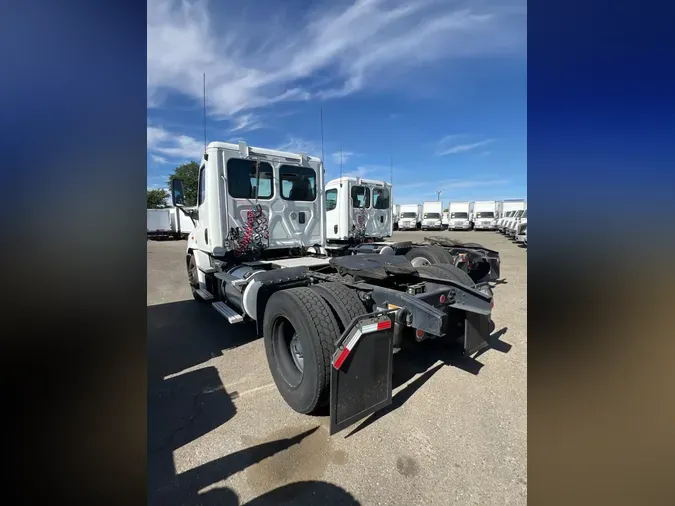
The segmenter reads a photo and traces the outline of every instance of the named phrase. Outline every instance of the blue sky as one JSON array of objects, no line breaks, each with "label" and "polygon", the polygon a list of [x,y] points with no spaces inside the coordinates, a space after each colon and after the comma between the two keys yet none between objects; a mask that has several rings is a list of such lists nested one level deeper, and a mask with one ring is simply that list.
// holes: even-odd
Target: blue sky
[{"label": "blue sky", "polygon": [[340,149],[343,153],[343,173],[390,180],[389,160],[393,157],[394,201],[399,204],[436,200],[436,190],[442,190],[441,200],[476,200],[527,197],[526,1],[522,0],[353,0],[324,1],[296,0],[280,2],[250,0],[246,2],[148,0],[148,188],[162,187],[175,166],[187,160],[199,160],[203,150],[203,72],[206,76],[207,141],[245,141],[252,145],[321,155],[320,112],[323,108],[325,165],[328,179],[340,176]]}]

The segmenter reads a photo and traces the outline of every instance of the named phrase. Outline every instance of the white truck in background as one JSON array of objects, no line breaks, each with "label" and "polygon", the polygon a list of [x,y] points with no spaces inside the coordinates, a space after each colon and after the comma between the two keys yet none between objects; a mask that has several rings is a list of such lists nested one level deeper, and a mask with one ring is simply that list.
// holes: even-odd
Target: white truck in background
[{"label": "white truck in background", "polygon": [[471,225],[472,203],[467,201],[462,202],[451,202],[449,206],[449,221],[448,230],[471,230]]},{"label": "white truck in background", "polygon": [[442,214],[442,225],[443,229],[448,229],[449,219],[449,213],[448,211],[444,211]]},{"label": "white truck in background", "polygon": [[424,202],[422,206],[422,213],[421,230],[442,230],[442,211],[443,207],[442,202],[436,201],[431,201],[429,202]]},{"label": "white truck in background", "polygon": [[394,230],[398,230],[398,224],[400,212],[400,205],[394,205],[392,212],[393,228]]},{"label": "white truck in background", "polygon": [[422,212],[422,206],[417,204],[411,204],[409,205],[401,205],[398,226],[399,230],[416,230],[421,220]]},{"label": "white truck in background", "polygon": [[[146,214],[147,220],[146,229],[148,237],[160,239],[171,238],[179,239],[185,237],[195,228],[195,224],[191,218],[184,212],[179,212],[177,208],[173,207],[158,209],[148,209]],[[189,208],[183,208],[190,213],[196,213],[196,206]]]},{"label": "white truck in background", "polygon": [[517,211],[523,211],[526,207],[526,203],[524,199],[510,199],[502,201],[502,218],[498,222],[497,227],[498,231],[503,233],[505,229],[507,222],[511,220],[509,219],[514,217]]},{"label": "white truck in background", "polygon": [[497,225],[498,211],[499,207],[497,201],[475,201],[473,207],[473,214],[474,230],[495,230]]},{"label": "white truck in background", "polygon": [[381,181],[352,177],[342,177],[328,182],[325,189],[326,211],[326,239],[330,242],[343,242],[352,240],[375,239],[382,239],[391,237],[393,230],[391,199],[391,184]]}]

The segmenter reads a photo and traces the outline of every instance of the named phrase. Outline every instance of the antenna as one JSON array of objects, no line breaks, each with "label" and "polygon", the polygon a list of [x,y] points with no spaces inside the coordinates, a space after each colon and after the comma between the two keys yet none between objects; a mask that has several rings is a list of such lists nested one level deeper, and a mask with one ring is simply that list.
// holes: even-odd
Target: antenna
[{"label": "antenna", "polygon": [[204,151],[206,154],[207,147],[207,143],[206,120],[206,88],[205,83],[206,75],[204,72],[203,77],[203,111],[204,133]]},{"label": "antenna", "polygon": [[343,163],[343,149],[341,145],[340,158],[340,173],[341,185],[342,183]]},{"label": "antenna", "polygon": [[323,163],[325,168],[324,146],[324,136],[323,121],[323,117],[322,106],[320,109],[320,115],[321,135],[321,151],[322,165]]},{"label": "antenna", "polygon": [[390,158],[390,183],[393,187],[393,155],[391,155]]}]

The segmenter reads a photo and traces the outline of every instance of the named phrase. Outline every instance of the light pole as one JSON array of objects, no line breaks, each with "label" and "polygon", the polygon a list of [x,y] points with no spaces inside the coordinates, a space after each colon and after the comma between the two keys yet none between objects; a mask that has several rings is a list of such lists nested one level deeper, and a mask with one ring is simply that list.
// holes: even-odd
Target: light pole
[{"label": "light pole", "polygon": [[440,191],[436,191],[437,197],[437,201],[440,201],[440,197],[442,193],[442,191],[438,190]]}]

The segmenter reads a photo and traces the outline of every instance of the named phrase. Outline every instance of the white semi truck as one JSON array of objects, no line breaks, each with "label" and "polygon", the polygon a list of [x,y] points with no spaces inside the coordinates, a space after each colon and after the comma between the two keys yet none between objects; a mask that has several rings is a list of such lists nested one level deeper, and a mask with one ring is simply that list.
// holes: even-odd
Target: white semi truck
[{"label": "white semi truck", "polygon": [[472,203],[467,201],[462,202],[451,202],[449,206],[449,224],[448,226],[449,230],[471,230],[471,223]]},{"label": "white semi truck", "polygon": [[496,228],[499,209],[498,201],[475,201],[473,204],[473,216],[474,230],[495,230]]},{"label": "white semi truck", "polygon": [[400,205],[394,205],[393,212],[393,218],[392,216],[393,222],[393,228],[394,230],[398,230],[398,224],[400,212]]},{"label": "white semi truck", "polygon": [[498,222],[497,227],[498,231],[504,233],[507,222],[514,218],[517,212],[525,210],[526,206],[526,203],[524,199],[510,199],[502,201],[502,210],[503,214],[502,218]]},{"label": "white semi truck", "polygon": [[387,182],[351,177],[342,177],[328,182],[325,189],[326,211],[326,237],[329,242],[342,242],[368,238],[378,240],[391,237],[393,230],[391,198],[391,185]]},{"label": "white semi truck", "polygon": [[399,230],[416,230],[421,222],[422,210],[422,206],[417,204],[410,204],[408,205],[401,205],[398,226]]},{"label": "white semi truck", "polygon": [[[329,406],[331,435],[392,403],[392,355],[404,342],[437,338],[460,342],[466,356],[486,347],[491,328],[492,292],[486,281],[499,275],[499,254],[477,245],[464,245],[441,238],[434,244],[379,242],[341,245],[328,243],[323,164],[319,158],[293,153],[221,142],[211,142],[199,165],[198,224],[188,237],[185,261],[188,282],[196,301],[207,301],[232,324],[252,320],[263,338],[268,366],[278,391],[289,406],[300,413],[309,414],[324,406]],[[184,203],[183,181],[172,180],[172,201],[177,208]]]},{"label": "white semi truck", "polygon": [[436,201],[431,201],[422,203],[422,213],[421,230],[442,230],[442,208],[443,210],[442,202]]}]

